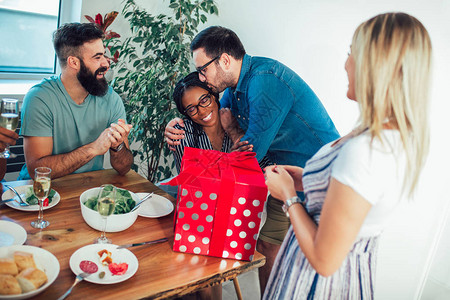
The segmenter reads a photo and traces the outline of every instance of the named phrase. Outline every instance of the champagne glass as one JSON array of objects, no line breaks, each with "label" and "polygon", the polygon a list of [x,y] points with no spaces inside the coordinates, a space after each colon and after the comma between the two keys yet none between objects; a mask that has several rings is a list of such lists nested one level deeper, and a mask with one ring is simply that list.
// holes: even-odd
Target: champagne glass
[{"label": "champagne glass", "polygon": [[[0,126],[5,128],[9,130],[15,131],[18,126],[19,116],[18,100],[9,98],[3,98],[1,102]],[[11,152],[10,152],[8,144],[4,151],[0,153],[0,158],[14,158],[18,156]]]},{"label": "champagne glass", "polygon": [[103,224],[103,228],[101,236],[94,241],[94,243],[101,244],[110,244],[111,240],[107,238],[105,234],[107,222],[107,217],[114,213],[115,207],[116,191],[116,187],[110,184],[102,185],[98,198],[97,209],[102,218]]},{"label": "champagne glass", "polygon": [[31,227],[42,229],[47,227],[51,223],[43,219],[43,201],[47,198],[51,188],[51,179],[50,175],[52,170],[47,167],[39,167],[35,169],[35,175],[34,179],[33,188],[34,195],[38,198],[39,208],[39,214],[37,220],[31,222]]}]

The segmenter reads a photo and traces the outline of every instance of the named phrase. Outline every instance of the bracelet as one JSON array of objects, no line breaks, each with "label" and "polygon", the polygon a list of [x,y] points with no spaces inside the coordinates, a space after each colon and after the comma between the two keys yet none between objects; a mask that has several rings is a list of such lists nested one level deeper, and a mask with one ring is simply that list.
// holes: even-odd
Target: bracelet
[{"label": "bracelet", "polygon": [[119,152],[124,146],[124,142],[122,142],[118,147],[114,148],[110,148],[110,150],[112,150],[114,152]]},{"label": "bracelet", "polygon": [[303,202],[298,196],[293,196],[295,197],[290,198],[285,201],[285,204],[283,204],[282,208],[287,217],[289,217],[288,209],[292,206],[292,205],[297,204],[303,205],[304,200]]}]

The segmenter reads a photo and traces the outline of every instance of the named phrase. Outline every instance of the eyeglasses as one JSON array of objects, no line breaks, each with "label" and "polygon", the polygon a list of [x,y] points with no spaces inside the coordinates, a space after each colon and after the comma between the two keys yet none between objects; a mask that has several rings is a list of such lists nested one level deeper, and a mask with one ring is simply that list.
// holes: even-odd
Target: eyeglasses
[{"label": "eyeglasses", "polygon": [[198,108],[199,106],[204,108],[209,106],[212,102],[211,96],[213,96],[209,93],[204,95],[200,98],[200,99],[197,105],[192,105],[185,109],[184,113],[192,117],[198,113]]},{"label": "eyeglasses", "polygon": [[205,73],[205,69],[212,63],[221,57],[221,55],[219,55],[217,56],[207,63],[202,66],[197,68],[197,72],[204,76],[206,76]]}]

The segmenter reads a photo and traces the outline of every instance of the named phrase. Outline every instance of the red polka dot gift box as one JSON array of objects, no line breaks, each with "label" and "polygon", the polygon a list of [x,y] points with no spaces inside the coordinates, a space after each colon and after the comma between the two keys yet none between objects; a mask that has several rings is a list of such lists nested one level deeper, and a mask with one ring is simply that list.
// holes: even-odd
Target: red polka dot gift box
[{"label": "red polka dot gift box", "polygon": [[174,251],[242,260],[252,260],[254,254],[258,233],[267,192],[263,174],[253,152],[235,152],[229,153],[185,147],[180,174],[167,184],[178,185],[178,196],[175,217]]}]

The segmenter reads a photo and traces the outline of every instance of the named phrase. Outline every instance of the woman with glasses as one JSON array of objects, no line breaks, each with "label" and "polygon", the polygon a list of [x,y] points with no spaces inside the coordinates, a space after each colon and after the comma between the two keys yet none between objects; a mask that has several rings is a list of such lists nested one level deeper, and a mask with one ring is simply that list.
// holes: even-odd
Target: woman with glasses
[{"label": "woman with glasses", "polygon": [[[431,45],[430,38],[425,28],[415,17],[402,13],[387,13],[375,17],[361,24],[354,34],[349,55],[345,66],[349,81],[347,97],[357,102],[360,108],[359,124],[352,132],[341,139],[323,146],[306,164],[304,168],[289,166],[266,167],[266,183],[273,196],[285,201],[285,210],[288,214],[292,224],[278,253],[263,299],[373,299],[378,244],[382,233],[390,218],[394,218],[397,206],[413,194],[426,159],[429,141],[428,98],[431,61]],[[296,196],[296,190],[304,190],[307,203],[302,203]]]},{"label": "woman with glasses", "polygon": [[[245,141],[236,142],[235,148],[233,142],[221,125],[219,112],[220,106],[219,100],[219,95],[211,90],[205,82],[199,80],[198,72],[192,72],[178,82],[174,90],[173,99],[179,112],[185,116],[184,124],[185,138],[181,140],[181,144],[176,146],[174,153],[177,169],[179,173],[184,147],[189,147],[226,152],[230,152],[235,149],[239,151],[252,151],[254,148]],[[269,164],[267,158],[260,164],[262,168]],[[181,127],[176,128],[181,130]]]}]

